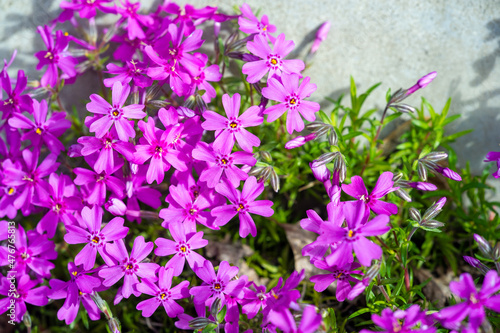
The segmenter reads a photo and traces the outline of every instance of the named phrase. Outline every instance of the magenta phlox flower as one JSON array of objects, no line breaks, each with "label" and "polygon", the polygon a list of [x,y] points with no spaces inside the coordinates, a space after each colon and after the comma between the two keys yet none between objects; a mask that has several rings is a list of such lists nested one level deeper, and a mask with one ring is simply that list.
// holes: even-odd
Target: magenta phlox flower
[{"label": "magenta phlox flower", "polygon": [[118,75],[111,78],[104,79],[104,84],[106,87],[110,87],[117,81],[124,85],[129,84],[132,80],[134,85],[141,88],[145,88],[151,86],[152,82],[151,78],[150,78],[145,75],[147,71],[147,67],[145,63],[134,60],[130,60],[125,63],[124,68],[110,62],[106,67],[108,69],[107,73],[114,74]]},{"label": "magenta phlox flower", "polygon": [[264,191],[264,183],[258,182],[253,175],[245,181],[241,192],[233,187],[232,184],[225,180],[218,184],[214,189],[219,193],[223,195],[229,200],[231,204],[217,207],[212,210],[212,215],[216,217],[215,224],[218,226],[222,226],[228,223],[235,215],[239,215],[240,222],[239,233],[242,238],[247,237],[249,233],[255,238],[257,234],[257,229],[250,213],[268,217],[273,215],[274,211],[271,207],[274,203],[269,200],[254,200]]},{"label": "magenta phlox flower", "polygon": [[318,237],[318,241],[328,243],[336,243],[336,248],[326,258],[327,265],[342,267],[348,263],[353,261],[353,250],[356,254],[356,257],[363,266],[370,266],[372,259],[379,259],[382,255],[382,250],[380,246],[367,239],[366,236],[376,236],[381,235],[390,230],[389,221],[389,216],[385,215],[379,215],[367,222],[369,215],[365,204],[360,201],[355,202],[345,202],[342,207],[346,221],[347,227],[343,228],[330,224],[324,223],[322,226],[325,232]]},{"label": "magenta phlox flower", "polygon": [[325,21],[320,27],[316,33],[315,39],[311,48],[310,53],[313,54],[318,50],[322,42],[326,39],[331,25],[329,21]]},{"label": "magenta phlox flower", "polygon": [[13,90],[10,78],[6,70],[4,70],[0,73],[1,77],[0,80],[1,86],[8,96],[0,102],[0,110],[2,113],[2,119],[7,119],[13,114],[18,113],[25,111],[32,114],[32,103],[33,99],[27,94],[22,94],[26,87],[27,83],[27,79],[23,70],[18,71],[16,86]]},{"label": "magenta phlox flower", "polygon": [[208,58],[205,54],[195,54],[195,56],[203,61],[204,65],[199,67],[196,71],[193,68],[192,74],[192,78],[191,82],[190,91],[185,94],[188,96],[195,94],[196,89],[199,91],[204,90],[205,92],[201,97],[206,103],[210,103],[212,98],[216,98],[216,93],[215,88],[208,82],[217,82],[221,80],[222,76],[219,66],[216,63],[205,68]]},{"label": "magenta phlox flower", "polygon": [[108,7],[103,4],[109,4],[113,2],[113,0],[69,0],[72,2],[61,2],[60,7],[65,10],[70,10],[70,11],[79,13],[80,17],[88,19],[96,17],[96,10],[98,9],[105,13],[116,13],[114,7]]},{"label": "magenta phlox flower", "polygon": [[391,192],[395,191],[399,187],[393,187],[393,172],[383,172],[379,178],[371,194],[368,193],[363,180],[360,176],[355,176],[351,177],[351,184],[342,184],[342,190],[349,195],[365,203],[366,207],[377,214],[393,215],[398,213],[398,208],[396,204],[381,201],[379,200]]},{"label": "magenta phlox flower", "polygon": [[160,66],[154,67],[150,66],[147,71],[147,75],[154,80],[162,81],[167,80],[168,83],[173,92],[180,96],[184,96],[189,89],[189,85],[191,84],[191,75],[183,69],[177,61],[164,59],[156,53],[152,46],[149,45],[144,48],[144,51],[151,61]]},{"label": "magenta phlox flower", "polygon": [[29,214],[32,203],[47,200],[48,196],[47,190],[48,186],[44,178],[56,170],[60,164],[56,162],[58,156],[54,154],[48,155],[42,163],[38,167],[39,152],[35,150],[34,153],[25,148],[22,153],[24,164],[21,169],[17,163],[14,163],[10,160],[4,160],[3,165],[4,178],[2,182],[10,188],[14,189],[14,193],[20,193],[13,202],[15,209],[21,209],[24,215]]},{"label": "magenta phlox flower", "polygon": [[195,8],[192,4],[187,4],[183,7],[173,2],[168,2],[163,5],[162,10],[170,14],[177,15],[172,21],[174,23],[179,24],[184,26],[184,35],[188,36],[195,30],[195,26],[199,25],[209,19],[213,17],[218,7],[212,7],[208,6],[201,8]]},{"label": "magenta phlox flower", "polygon": [[[396,309],[394,312],[389,308],[384,309],[380,315],[372,314],[372,320],[375,324],[383,329],[383,331],[375,331],[378,332],[394,333],[403,332],[408,332],[433,333],[438,330],[433,325],[433,321],[430,317],[426,315],[424,311],[420,311],[420,306],[416,304],[405,310]],[[364,329],[359,332],[362,333],[376,333],[373,331]]]},{"label": "magenta phlox flower", "polygon": [[226,301],[224,296],[228,295],[240,298],[243,296],[243,288],[246,280],[232,279],[238,274],[239,268],[235,266],[230,266],[227,261],[222,261],[220,264],[216,276],[214,268],[211,262],[207,260],[205,260],[203,265],[195,268],[195,273],[204,283],[200,286],[195,286],[190,289],[190,293],[194,298],[194,304],[204,304],[209,307],[216,298],[221,298],[221,306],[225,305]]},{"label": "magenta phlox flower", "polygon": [[40,141],[43,141],[49,150],[54,154],[58,154],[65,149],[64,145],[57,138],[62,135],[65,131],[71,127],[71,121],[67,120],[65,112],[53,112],[48,119],[48,108],[46,100],[42,100],[39,104],[38,100],[33,100],[33,114],[34,120],[32,120],[20,113],[13,113],[12,117],[9,120],[9,125],[13,127],[26,130],[21,139],[24,140],[30,140],[32,146],[36,149],[41,149]]},{"label": "magenta phlox flower", "polygon": [[[305,230],[316,233],[320,235],[326,231],[324,224],[340,227],[345,219],[343,212],[342,205],[331,202],[327,205],[328,220],[324,222],[321,218],[314,210],[308,210],[306,213],[308,217],[300,221],[301,227]],[[305,246],[302,251],[302,256],[310,256],[310,260],[313,265],[316,260],[323,258],[329,248],[333,244],[316,239],[317,240]]]},{"label": "magenta phlox flower", "polygon": [[165,267],[173,269],[173,274],[178,277],[183,271],[186,259],[192,270],[203,265],[205,258],[193,250],[203,248],[208,244],[208,240],[202,239],[204,232],[192,232],[186,228],[186,225],[178,222],[170,222],[168,227],[174,241],[163,238],[157,238],[155,244],[158,246],[155,250],[155,255],[160,256],[174,255],[167,263]]},{"label": "magenta phlox flower", "polygon": [[280,103],[269,107],[263,112],[268,116],[267,121],[272,122],[279,118],[286,112],[288,112],[287,116],[286,125],[288,133],[291,134],[294,130],[299,132],[304,129],[304,124],[301,116],[310,121],[315,121],[315,112],[319,111],[320,107],[319,103],[303,100],[312,94],[316,89],[316,85],[311,83],[309,77],[305,77],[299,85],[299,75],[295,74],[281,76],[281,82],[275,77],[269,78],[267,87],[263,88],[262,93],[265,98],[280,102]]},{"label": "magenta phlox flower", "polygon": [[178,126],[170,126],[164,131],[159,130],[155,125],[154,119],[150,117],[147,123],[143,121],[139,121],[139,129],[143,132],[144,136],[139,145],[136,145],[136,151],[134,154],[134,163],[143,164],[150,159],[149,167],[146,175],[146,179],[149,184],[156,180],[159,185],[164,179],[165,172],[169,170],[171,166],[181,171],[187,171],[187,157],[181,152],[177,150],[169,148],[169,144],[174,141],[179,134],[182,128]]},{"label": "magenta phlox flower", "polygon": [[496,166],[497,170],[492,174],[495,178],[500,178],[500,152],[499,152],[492,151],[487,154],[485,159],[484,162],[496,162],[497,165]]},{"label": "magenta phlox flower", "polygon": [[[127,209],[131,211],[140,211],[139,201],[151,207],[156,210],[161,206],[161,193],[157,190],[148,186],[143,185],[146,179],[146,170],[147,166],[138,165],[135,173],[131,173],[125,180],[126,185]],[[127,213],[127,219],[131,221],[136,221],[141,224],[141,218],[137,216],[132,216]]]},{"label": "magenta phlox flower", "polygon": [[130,257],[127,251],[123,240],[116,241],[106,249],[111,256],[119,263],[115,265],[102,268],[97,275],[104,279],[103,285],[109,287],[117,283],[124,276],[124,281],[122,287],[122,294],[125,298],[129,298],[132,293],[136,290],[136,284],[139,283],[138,277],[148,279],[152,282],[157,281],[156,272],[160,265],[153,263],[145,263],[141,262],[152,252],[154,245],[152,241],[146,243],[143,236],[139,236],[135,238]]},{"label": "magenta phlox flower", "polygon": [[247,80],[250,83],[256,83],[267,73],[269,73],[268,78],[275,76],[281,77],[282,73],[291,74],[299,74],[305,68],[304,61],[297,59],[292,59],[286,60],[284,59],[293,49],[295,45],[293,41],[285,41],[285,34],[280,34],[274,43],[273,49],[271,49],[266,38],[260,35],[255,35],[253,42],[248,42],[247,47],[249,51],[260,58],[260,60],[249,62],[243,65],[242,69],[242,73],[248,75]]},{"label": "magenta phlox flower", "polygon": [[322,292],[334,282],[337,281],[336,294],[337,301],[342,302],[344,301],[349,293],[352,289],[350,282],[359,282],[359,280],[351,276],[354,274],[362,275],[361,271],[357,270],[361,265],[355,262],[351,263],[347,263],[343,266],[330,266],[324,261],[318,260],[314,262],[314,266],[320,269],[331,272],[332,273],[315,275],[310,278],[310,281],[314,283],[314,289],[318,292]]},{"label": "magenta phlox flower", "polygon": [[34,54],[39,60],[36,69],[41,70],[44,66],[48,66],[46,71],[42,77],[40,82],[42,86],[50,86],[55,88],[59,81],[58,67],[62,70],[63,74],[60,78],[65,79],[73,78],[77,75],[76,68],[78,62],[68,51],[69,38],[61,31],[56,31],[55,42],[52,33],[52,29],[48,26],[43,27],[39,26],[37,30],[47,48],[47,51],[40,51]]},{"label": "magenta phlox flower", "polygon": [[248,34],[252,34],[257,33],[265,37],[274,42],[275,38],[269,34],[276,32],[276,27],[270,24],[267,15],[263,15],[260,21],[253,13],[249,5],[245,3],[240,7],[242,16],[238,18],[238,24],[241,31]]},{"label": "magenta phlox flower", "polygon": [[160,218],[165,219],[161,226],[170,229],[169,225],[176,222],[186,224],[186,229],[190,232],[196,232],[196,222],[197,222],[209,228],[217,230],[218,226],[214,224],[214,218],[207,209],[212,205],[206,200],[205,196],[198,195],[195,199],[192,198],[188,190],[182,185],[175,186],[171,185],[169,188],[169,193],[165,201],[169,203],[169,207],[161,210],[159,214]]},{"label": "magenta phlox flower", "polygon": [[257,106],[253,106],[246,110],[243,114],[239,115],[241,97],[237,92],[231,97],[227,94],[223,95],[222,100],[227,117],[224,117],[213,111],[204,111],[203,116],[206,120],[202,125],[203,129],[208,130],[215,130],[215,134],[216,138],[213,145],[215,149],[220,149],[226,146],[234,146],[235,139],[244,151],[250,152],[254,151],[252,147],[260,145],[260,139],[256,136],[244,128],[248,127],[257,126],[263,122],[263,118],[260,114],[260,108]]},{"label": "magenta phlox flower", "polygon": [[111,128],[110,132],[107,132],[100,138],[88,136],[83,136],[78,139],[78,143],[82,144],[81,153],[82,156],[88,156],[94,154],[98,154],[94,167],[95,171],[98,173],[105,171],[108,173],[112,173],[115,168],[115,161],[119,159],[118,153],[124,156],[129,161],[133,159],[133,153],[135,152],[135,148],[133,144],[127,141],[120,141],[115,128]]},{"label": "magenta phlox flower", "polygon": [[101,280],[95,276],[87,275],[89,272],[85,271],[81,266],[77,266],[71,261],[68,265],[68,270],[70,274],[70,280],[65,282],[57,279],[51,279],[50,282],[51,291],[48,292],[48,296],[52,299],[66,299],[63,305],[58,311],[57,316],[59,320],[65,320],[67,325],[71,324],[76,318],[80,306],[80,302],[82,303],[89,316],[93,320],[98,320],[100,317],[100,311],[90,295],[94,291],[100,291],[101,287]]},{"label": "magenta phlox flower", "polygon": [[143,42],[139,39],[134,39],[132,40],[128,38],[128,33],[126,32],[121,35],[115,34],[111,39],[111,41],[116,43],[117,47],[113,54],[114,59],[118,61],[122,61],[124,62],[131,61],[135,56],[138,50],[142,49]]},{"label": "magenta phlox flower", "polygon": [[193,150],[192,155],[195,159],[207,162],[207,167],[200,175],[200,180],[207,182],[207,185],[212,188],[216,186],[220,181],[223,174],[227,180],[229,180],[233,187],[239,187],[240,181],[248,179],[248,174],[235,166],[238,164],[242,164],[252,166],[257,162],[252,153],[241,151],[235,152],[231,154],[232,146],[225,146],[221,149],[215,150],[210,146],[204,142],[199,142],[195,150]]},{"label": "magenta phlox flower", "polygon": [[455,325],[461,323],[467,316],[469,322],[473,328],[478,329],[486,318],[485,307],[496,312],[500,312],[500,295],[493,295],[500,290],[500,278],[495,270],[491,270],[485,276],[481,290],[477,291],[472,276],[467,273],[461,274],[459,281],[454,281],[450,282],[450,290],[456,295],[466,301],[440,310],[439,313],[435,314],[435,318],[440,321],[442,325],[446,327]]},{"label": "magenta phlox flower", "polygon": [[[293,317],[291,313],[290,309],[299,310],[300,308],[296,302],[300,297],[300,292],[296,289],[300,282],[304,277],[305,273],[304,269],[300,272],[294,271],[283,285],[283,278],[280,277],[277,286],[271,289],[269,293],[273,297],[266,297],[266,305],[262,312],[263,318],[263,325],[264,325],[270,322],[274,325],[285,323],[294,323]],[[287,329],[283,330],[287,332]]]},{"label": "magenta phlox flower", "polygon": [[[174,173],[171,179],[171,183],[177,186],[181,185],[188,190],[191,200],[196,200],[199,196],[203,197],[205,201],[209,202],[209,207],[214,207],[222,205],[226,203],[226,198],[216,192],[213,188],[209,188],[206,182],[202,182],[194,179],[192,172],[185,172],[183,173]],[[202,172],[204,167],[200,168],[196,163],[194,166],[195,170],[198,174]]]},{"label": "magenta phlox flower", "polygon": [[284,332],[297,333],[313,333],[317,331],[322,322],[322,317],[320,313],[317,313],[315,306],[309,305],[304,308],[302,315],[301,320],[297,328],[296,323],[292,316],[278,316],[272,320],[274,325],[275,325]]},{"label": "magenta phlox flower", "polygon": [[[82,168],[76,168],[72,170],[77,175],[73,182],[77,185],[81,186],[82,192],[85,191],[84,199],[91,205],[103,205],[106,200],[106,192],[108,188],[119,198],[123,198],[124,195],[125,185],[120,179],[111,175],[123,166],[123,161],[118,159],[118,164],[115,165],[110,174],[105,171],[98,173],[93,170]],[[95,159],[94,161],[90,158],[87,160],[91,166],[95,166]]]},{"label": "magenta phlox flower", "polygon": [[50,238],[54,237],[56,231],[57,223],[61,221],[66,225],[76,224],[76,220],[73,213],[82,209],[82,200],[75,186],[68,175],[59,175],[52,173],[49,177],[49,186],[48,190],[50,197],[35,203],[35,205],[48,208],[49,210],[39,222],[37,226],[37,231],[41,234],[47,231],[47,236]]},{"label": "magenta phlox flower", "polygon": [[117,24],[119,24],[127,19],[127,24],[126,29],[128,32],[128,37],[130,40],[139,39],[145,39],[146,36],[141,26],[150,27],[154,24],[154,20],[151,16],[138,14],[140,6],[140,2],[132,3],[128,0],[120,0],[120,2],[123,7],[116,7],[117,14],[121,15],[121,17]]},{"label": "magenta phlox flower", "polygon": [[257,286],[252,281],[252,285],[255,290],[254,290],[247,286],[243,289],[244,293],[243,299],[241,303],[242,303],[242,312],[247,315],[248,318],[251,319],[256,316],[257,313],[266,306],[266,299],[271,296],[273,296],[266,292],[266,286]]},{"label": "magenta phlox flower", "polygon": [[146,113],[142,111],[144,109],[144,105],[138,104],[123,106],[130,92],[130,85],[123,85],[117,81],[112,85],[112,106],[103,98],[95,93],[90,96],[91,102],[86,105],[88,111],[98,114],[102,116],[90,124],[89,130],[96,133],[96,137],[101,138],[108,132],[110,128],[114,125],[117,133],[120,140],[124,141],[128,141],[129,138],[135,138],[135,133],[134,129],[126,118],[137,119],[141,119],[145,117]]},{"label": "magenta phlox flower", "polygon": [[2,160],[11,159],[12,161],[16,161],[22,158],[21,141],[21,134],[9,126],[8,122],[4,122],[4,138],[0,137],[0,156]]},{"label": "magenta phlox flower", "polygon": [[185,311],[175,300],[186,298],[190,296],[188,287],[189,285],[189,281],[183,281],[172,288],[172,280],[174,273],[174,269],[170,268],[160,267],[159,272],[159,278],[157,284],[154,283],[148,279],[144,279],[136,286],[137,290],[143,293],[155,297],[141,302],[137,306],[137,310],[142,311],[142,317],[150,317],[156,310],[162,304],[169,318],[174,318]]},{"label": "magenta phlox flower", "polygon": [[[0,315],[8,311],[12,303],[14,303],[14,309],[12,317],[8,314],[9,318],[17,322],[21,322],[23,317],[27,310],[25,302],[26,303],[38,306],[45,306],[48,302],[47,294],[49,290],[48,286],[44,286],[33,288],[40,283],[40,279],[31,280],[29,275],[23,275],[19,278],[11,278],[15,275],[9,275],[6,277],[0,274],[0,295],[6,296],[6,298],[0,299]],[[15,285],[15,289],[11,290],[10,286],[13,281]]]},{"label": "magenta phlox flower", "polygon": [[12,253],[5,247],[1,248],[4,253],[12,256],[1,256],[0,266],[4,266],[13,263],[7,259],[14,257],[14,266],[9,270],[14,272],[17,277],[30,273],[32,270],[38,277],[45,278],[50,277],[50,271],[56,266],[49,260],[53,260],[57,258],[57,254],[54,242],[48,240],[46,235],[39,235],[35,230],[30,230],[26,233],[22,226],[20,224],[15,233],[14,253]]},{"label": "magenta phlox flower", "polygon": [[75,256],[75,265],[83,265],[84,270],[89,270],[93,268],[95,264],[97,252],[105,259],[110,255],[106,252],[109,242],[123,239],[127,234],[129,229],[123,226],[124,219],[120,217],[115,217],[101,229],[102,225],[102,218],[103,212],[100,207],[95,206],[91,208],[87,207],[82,208],[81,214],[83,225],[66,225],[67,233],[63,239],[69,244],[86,244],[84,248]]},{"label": "magenta phlox flower", "polygon": [[179,27],[175,24],[171,23],[168,27],[168,32],[154,43],[153,49],[163,58],[174,63],[178,63],[190,73],[193,74],[198,71],[200,67],[204,67],[204,62],[199,58],[190,53],[188,53],[200,48],[204,41],[201,38],[203,31],[200,29],[196,29],[184,39],[184,24]]}]

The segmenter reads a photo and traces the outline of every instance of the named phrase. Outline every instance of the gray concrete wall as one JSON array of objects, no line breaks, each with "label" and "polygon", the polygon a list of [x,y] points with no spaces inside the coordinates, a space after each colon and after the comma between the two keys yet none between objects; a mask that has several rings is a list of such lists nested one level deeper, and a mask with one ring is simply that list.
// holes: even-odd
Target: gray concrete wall
[{"label": "gray concrete wall", "polygon": [[[459,140],[455,146],[459,154],[461,167],[467,159],[477,173],[485,166],[482,161],[489,150],[500,150],[500,0],[471,1],[467,0],[378,1],[326,0],[307,1],[301,0],[272,1],[266,0],[248,1],[252,8],[268,15],[271,22],[297,44],[297,54],[305,55],[314,36],[314,31],[322,22],[329,20],[332,25],[329,35],[314,59],[314,66],[306,72],[319,87],[313,98],[321,102],[324,96],[335,97],[348,91],[350,74],[359,83],[361,91],[380,81],[382,85],[368,102],[372,106],[383,107],[385,93],[388,88],[396,89],[413,85],[421,76],[431,71],[438,71],[438,76],[427,89],[407,101],[418,106],[422,94],[439,110],[443,107],[448,97],[452,97],[451,114],[462,114],[462,119],[449,129],[455,131],[474,128],[475,132]],[[0,58],[9,58],[13,48],[18,48],[19,55],[12,69],[25,68],[33,79],[36,74],[33,52],[43,46],[35,31],[36,26],[47,22],[57,14],[59,0],[0,0]],[[240,5],[242,1],[207,1],[193,0],[189,2],[197,6],[212,5],[220,6],[223,11],[231,12],[233,6]],[[152,5],[152,1],[140,1],[146,7]]]}]

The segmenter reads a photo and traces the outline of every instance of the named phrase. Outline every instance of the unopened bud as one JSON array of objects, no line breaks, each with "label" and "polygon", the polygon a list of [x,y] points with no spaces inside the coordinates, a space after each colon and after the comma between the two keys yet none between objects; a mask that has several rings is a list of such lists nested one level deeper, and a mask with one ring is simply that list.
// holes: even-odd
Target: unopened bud
[{"label": "unopened bud", "polygon": [[440,151],[436,152],[432,152],[426,155],[426,156],[422,158],[428,160],[435,162],[446,159],[448,156],[449,155],[445,152]]},{"label": "unopened bud", "polygon": [[322,154],[318,159],[316,159],[313,163],[313,167],[315,168],[325,164],[330,163],[338,154],[339,156],[339,152],[330,152]]},{"label": "unopened bud", "polygon": [[477,244],[479,249],[484,256],[489,259],[493,259],[493,252],[491,247],[488,241],[487,241],[481,236],[477,234],[474,234],[474,239]]},{"label": "unopened bud", "polygon": [[437,72],[434,71],[424,76],[418,80],[417,84],[406,90],[406,95],[410,95],[417,91],[417,90],[421,89],[425,87],[437,76]]},{"label": "unopened bud", "polygon": [[164,100],[151,100],[148,102],[148,106],[153,106],[151,107],[159,108],[159,109],[167,107],[170,103]]},{"label": "unopened bud", "polygon": [[324,182],[331,178],[331,173],[329,169],[325,166],[327,165],[322,165],[318,167],[313,167],[314,162],[313,160],[313,163],[309,163],[310,166],[314,176],[317,180],[323,183]]},{"label": "unopened bud", "polygon": [[421,223],[421,227],[422,226],[429,229],[434,229],[445,226],[444,225],[444,223],[434,220],[429,220]]},{"label": "unopened bud", "polygon": [[366,273],[365,277],[370,281],[374,279],[379,273],[380,269],[381,266],[379,261],[378,261],[370,267]]},{"label": "unopened bud", "polygon": [[394,185],[402,179],[403,175],[403,173],[399,172],[399,173],[393,176],[393,179]]},{"label": "unopened bud", "polygon": [[485,265],[478,260],[478,259],[468,256],[463,256],[463,258],[467,263],[473,267],[478,269],[482,274],[486,275],[490,269]]},{"label": "unopened bud", "polygon": [[127,211],[127,207],[123,202],[123,201],[117,198],[110,198],[105,204],[105,209],[109,211],[111,213],[116,216],[123,216],[126,212]]},{"label": "unopened bud", "polygon": [[336,132],[335,129],[332,128],[330,134],[328,136],[328,141],[331,146],[337,146],[338,142],[338,137]]},{"label": "unopened bud", "polygon": [[251,169],[248,174],[250,176],[255,176],[256,178],[260,178],[261,176],[261,174],[265,168],[266,167],[262,167],[256,166]]},{"label": "unopened bud", "polygon": [[411,219],[419,223],[420,223],[421,220],[421,216],[419,212],[416,208],[412,207],[409,210],[409,212]]},{"label": "unopened bud", "polygon": [[117,318],[110,318],[108,321],[108,326],[111,332],[114,333],[120,333],[121,331],[120,324]]},{"label": "unopened bud", "polygon": [[441,211],[443,207],[446,202],[446,197],[443,197],[426,210],[422,218],[423,221],[427,221],[432,219],[438,215]]},{"label": "unopened bud", "polygon": [[334,166],[334,170],[337,171],[338,171],[338,179],[341,184],[345,179],[346,177],[347,169],[346,164],[344,158],[342,154],[338,153],[338,154],[335,159]]},{"label": "unopened bud", "polygon": [[280,188],[280,183],[279,178],[275,170],[273,168],[270,174],[270,182],[271,186],[275,192],[278,192]]},{"label": "unopened bud", "polygon": [[318,130],[325,127],[326,126],[330,126],[322,122],[316,121],[313,122],[309,123],[306,126],[305,124],[305,129],[309,131],[313,131]]},{"label": "unopened bud", "polygon": [[493,260],[498,261],[499,261],[500,257],[500,243],[497,243],[493,249]]},{"label": "unopened bud", "polygon": [[420,160],[419,159],[418,166],[418,174],[420,179],[424,181],[428,180],[427,179],[427,170],[424,165],[424,164],[420,162]]},{"label": "unopened bud", "polygon": [[207,318],[203,317],[198,317],[194,319],[193,318],[190,322],[189,320],[189,326],[194,329],[196,330],[200,330],[204,328],[211,323],[213,322]]},{"label": "unopened bud", "polygon": [[31,317],[28,311],[26,311],[23,316],[22,321],[23,319],[23,322],[27,328],[31,329],[32,323]]},{"label": "unopened bud", "polygon": [[405,104],[397,104],[395,105],[391,105],[391,107],[395,108],[398,112],[407,113],[413,113],[417,110],[415,108],[409,105]]},{"label": "unopened bud", "polygon": [[259,151],[260,156],[267,162],[272,162],[272,158],[271,154],[267,151]]}]

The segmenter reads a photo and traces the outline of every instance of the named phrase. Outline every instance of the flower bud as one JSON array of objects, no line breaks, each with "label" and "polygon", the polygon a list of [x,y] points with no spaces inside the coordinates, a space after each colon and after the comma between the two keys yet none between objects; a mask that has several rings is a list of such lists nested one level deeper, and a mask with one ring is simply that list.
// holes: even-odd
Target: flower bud
[{"label": "flower bud", "polygon": [[421,89],[425,87],[437,76],[437,72],[434,71],[424,76],[420,79],[419,79],[417,83],[406,91],[406,95],[410,95],[417,91],[417,90]]},{"label": "flower bud", "polygon": [[114,318],[110,318],[108,321],[108,326],[111,332],[114,333],[121,333],[120,323],[119,323],[118,319]]},{"label": "flower bud", "polygon": [[444,226],[444,223],[434,220],[429,220],[421,223],[421,227],[422,226],[429,229],[435,229]]},{"label": "flower bud", "polygon": [[316,33],[315,39],[311,48],[310,53],[313,54],[318,50],[321,43],[326,39],[331,25],[329,21],[325,21],[321,26]]},{"label": "flower bud", "polygon": [[345,179],[346,177],[347,169],[346,164],[344,158],[342,154],[338,153],[339,154],[335,157],[334,166],[334,171],[337,171],[338,173],[338,180],[341,184]]},{"label": "flower bud", "polygon": [[323,183],[324,182],[331,178],[331,173],[329,169],[324,164],[317,167],[313,167],[314,162],[313,160],[313,163],[309,163],[310,166],[314,176],[317,180]]},{"label": "flower bud", "polygon": [[253,167],[248,173],[249,176],[254,176],[259,179],[262,172],[265,168],[266,167],[255,166],[257,167]]},{"label": "flower bud", "polygon": [[318,121],[315,121],[310,123],[304,126],[307,131],[313,131],[318,130],[325,127],[326,126],[330,126],[322,122]]},{"label": "flower bud", "polygon": [[484,256],[489,259],[493,259],[493,252],[491,247],[488,241],[487,241],[481,236],[477,234],[474,234],[474,239],[477,244],[479,249]]},{"label": "flower bud", "polygon": [[416,208],[412,207],[409,210],[409,212],[411,219],[419,223],[420,223],[421,219],[420,213],[419,212]]},{"label": "flower bud", "polygon": [[279,177],[273,167],[270,174],[270,182],[271,186],[275,192],[278,192],[280,188],[280,184]]},{"label": "flower bud", "polygon": [[221,308],[221,300],[220,298],[216,298],[214,302],[213,302],[210,310],[210,314],[211,314],[213,318],[217,318],[217,314],[218,314]]},{"label": "flower bud", "polygon": [[267,162],[272,162],[272,157],[270,153],[266,151],[260,151],[259,153],[262,158]]},{"label": "flower bud", "polygon": [[423,164],[423,163],[419,162],[421,161],[419,159],[418,166],[418,174],[420,179],[424,181],[428,180],[427,179],[427,170]]},{"label": "flower bud", "polygon": [[478,269],[482,274],[486,275],[490,269],[485,265],[475,258],[467,256],[463,256],[463,258],[467,263],[473,267]]},{"label": "flower bud", "polygon": [[500,257],[500,243],[497,243],[493,249],[493,260],[498,261],[499,261]]},{"label": "flower bud", "polygon": [[325,164],[329,163],[335,158],[339,155],[339,152],[330,152],[322,154],[318,159],[317,159],[314,161],[312,167],[315,168]]},{"label": "flower bud", "polygon": [[[32,323],[31,317],[28,311],[26,311],[23,316],[22,321],[23,319],[23,322],[27,328],[31,329]],[[28,331],[30,331],[29,329]]]},{"label": "flower bud", "polygon": [[315,139],[317,134],[313,133],[303,137],[305,136],[298,136],[295,138],[289,141],[285,144],[285,148],[288,149],[292,149],[297,148],[304,145],[307,142]]},{"label": "flower bud", "polygon": [[449,155],[445,152],[440,151],[436,152],[432,152],[426,155],[426,156],[422,158],[428,160],[435,162],[446,159],[448,156]]},{"label": "flower bud", "polygon": [[443,197],[440,199],[425,211],[424,215],[422,218],[423,221],[427,221],[433,218],[438,215],[441,211],[443,207],[446,202],[446,197]]},{"label": "flower bud", "polygon": [[407,113],[413,113],[417,110],[415,108],[409,105],[405,104],[394,104],[396,105],[391,105],[391,107],[395,108],[398,112]]},{"label": "flower bud", "polygon": [[204,328],[211,323],[213,322],[207,318],[203,317],[198,317],[194,319],[193,318],[190,322],[189,320],[189,326],[194,329],[196,330],[200,330]]},{"label": "flower bud", "polygon": [[328,141],[331,146],[337,146],[338,142],[338,137],[336,132],[335,129],[332,128],[330,134],[328,136]]},{"label": "flower bud", "polygon": [[400,188],[398,188],[398,189],[394,191],[394,194],[398,196],[400,198],[408,202],[411,202],[412,200],[410,195],[405,191]]},{"label": "flower bud", "polygon": [[117,198],[110,198],[105,204],[105,209],[109,211],[111,213],[116,216],[123,216],[126,212],[127,211],[127,207],[123,202],[123,201]]}]

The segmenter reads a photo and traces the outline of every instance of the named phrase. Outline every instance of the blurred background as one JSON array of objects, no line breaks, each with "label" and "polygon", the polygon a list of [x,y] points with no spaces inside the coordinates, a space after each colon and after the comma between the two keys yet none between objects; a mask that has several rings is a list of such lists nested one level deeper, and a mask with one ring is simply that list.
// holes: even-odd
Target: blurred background
[{"label": "blurred background", "polygon": [[[268,15],[270,23],[276,25],[277,31],[285,33],[287,38],[295,41],[296,49],[291,57],[303,57],[307,54],[317,29],[325,21],[331,21],[331,28],[327,40],[323,43],[306,73],[319,88],[312,98],[321,103],[326,112],[330,108],[324,97],[336,98],[349,90],[349,79],[351,74],[358,84],[358,91],[363,91],[379,81],[383,83],[367,101],[369,107],[384,107],[387,89],[409,88],[422,76],[432,71],[438,71],[438,76],[427,88],[408,99],[408,104],[420,106],[420,96],[425,96],[437,111],[441,110],[448,98],[452,98],[450,114],[462,114],[461,118],[448,129],[453,132],[474,128],[474,132],[459,139],[454,146],[459,156],[459,167],[465,167],[465,161],[469,160],[474,173],[479,173],[485,168],[484,157],[488,151],[500,150],[500,0],[471,1],[461,0],[451,2],[443,0],[401,1],[296,0],[279,1],[255,0],[247,2],[258,16]],[[36,31],[36,27],[47,23],[58,15],[60,0],[0,0],[0,58],[10,58],[13,50],[18,49],[18,56],[9,71],[14,72],[21,68],[27,72],[29,79],[39,79],[40,75],[35,69],[36,63],[33,53],[44,46]],[[195,7],[218,6],[223,12],[232,13],[235,6],[241,5],[242,1],[189,0]],[[83,77],[72,90],[77,98],[85,100],[85,87],[91,79]],[[141,8],[154,8],[162,1],[141,0]],[[176,1],[183,5],[189,1]]]}]

